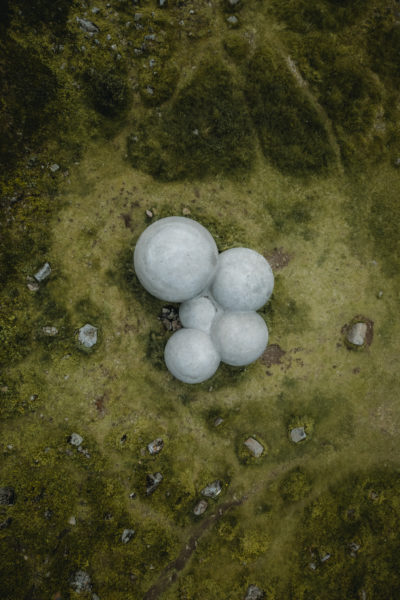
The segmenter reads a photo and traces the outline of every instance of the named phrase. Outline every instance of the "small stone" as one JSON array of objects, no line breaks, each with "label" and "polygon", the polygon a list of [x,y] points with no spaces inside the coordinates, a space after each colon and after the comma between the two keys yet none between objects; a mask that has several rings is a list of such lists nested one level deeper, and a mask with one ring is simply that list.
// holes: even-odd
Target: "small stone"
[{"label": "small stone", "polygon": [[162,439],[161,438],[157,438],[151,442],[147,445],[147,448],[150,454],[153,455],[157,454],[163,449],[164,443]]},{"label": "small stone", "polygon": [[314,571],[317,569],[317,564],[315,562],[311,562],[310,564],[309,562],[309,568]]},{"label": "small stone", "polygon": [[10,526],[12,519],[13,518],[9,517],[0,523],[0,530],[4,529]]},{"label": "small stone", "polygon": [[216,480],[201,490],[201,494],[204,496],[215,499],[221,492],[222,488],[220,480]]},{"label": "small stone", "polygon": [[229,4],[232,6],[237,6],[235,5],[239,4],[240,0],[229,0]]},{"label": "small stone", "polygon": [[250,585],[247,590],[245,598],[245,600],[263,600],[265,597],[265,593],[258,586],[254,585]]},{"label": "small stone", "polygon": [[76,524],[76,520],[75,516],[70,516],[68,520],[68,522],[70,525],[75,526]]},{"label": "small stone", "polygon": [[142,18],[142,13],[136,13],[135,12],[134,17],[135,22],[137,22],[141,20]]},{"label": "small stone", "polygon": [[3,486],[5,487],[0,487],[0,505],[9,506],[9,505],[13,505],[15,502],[15,489],[10,486]]},{"label": "small stone", "polygon": [[112,44],[111,47],[111,48],[113,51],[117,51],[117,46],[116,44]]},{"label": "small stone", "polygon": [[35,275],[34,273],[34,277],[38,283],[39,282],[40,282],[47,278],[51,273],[51,269],[50,265],[47,261]]},{"label": "small stone", "polygon": [[83,439],[80,435],[76,433],[72,433],[68,440],[70,444],[75,446],[78,447],[82,445]]},{"label": "small stone", "polygon": [[227,17],[227,22],[232,25],[237,25],[239,21],[238,22],[238,18],[234,15],[230,15],[232,16]]},{"label": "small stone", "polygon": [[79,334],[78,338],[81,344],[89,349],[97,343],[97,328],[89,324],[85,324],[84,326],[79,329]]},{"label": "small stone", "polygon": [[132,539],[135,534],[135,530],[131,529],[124,529],[122,534],[121,539],[122,543],[126,544],[127,543]]},{"label": "small stone", "polygon": [[182,211],[182,214],[186,216],[190,215],[191,213],[190,209],[186,207],[184,207]]},{"label": "small stone", "polygon": [[145,213],[148,218],[152,218],[153,216],[153,212],[151,210],[147,209],[145,212]]},{"label": "small stone", "polygon": [[132,492],[129,494],[129,498],[133,499],[136,498],[136,492]]},{"label": "small stone", "polygon": [[377,295],[378,299],[381,299],[383,296],[383,292],[384,291],[380,290]]},{"label": "small stone", "polygon": [[322,564],[323,563],[326,562],[331,556],[331,554],[330,553],[326,553],[320,560]]},{"label": "small stone", "polygon": [[73,588],[75,592],[79,593],[86,592],[90,591],[92,586],[91,583],[91,579],[89,574],[82,570],[77,570],[73,575],[70,580],[70,586]]},{"label": "small stone", "polygon": [[146,88],[146,92],[150,95],[153,95],[154,94],[154,90],[151,86],[147,86]]},{"label": "small stone", "polygon": [[39,289],[39,285],[37,281],[32,277],[31,276],[27,276],[27,285],[28,289],[32,292],[37,292]]},{"label": "small stone", "polygon": [[198,502],[193,511],[193,512],[196,516],[200,516],[201,515],[206,511],[208,506],[208,502],[205,500],[203,499]]},{"label": "small stone", "polygon": [[346,337],[349,342],[354,345],[358,346],[362,346],[365,342],[365,338],[367,331],[367,324],[363,322],[358,322],[353,325],[348,332]]},{"label": "small stone", "polygon": [[224,419],[221,417],[217,417],[214,421],[214,426],[217,427],[223,423]]},{"label": "small stone", "polygon": [[58,329],[54,326],[46,326],[42,328],[42,331],[44,335],[52,337],[56,336],[58,333]]},{"label": "small stone", "polygon": [[354,559],[357,555],[357,551],[358,552],[361,546],[358,544],[354,542],[351,542],[349,545],[350,550],[350,554]]},{"label": "small stone", "polygon": [[146,495],[149,495],[153,493],[157,488],[163,479],[163,477],[161,473],[158,472],[154,474],[148,474],[146,477],[146,482],[147,486],[146,489]]},{"label": "small stone", "polygon": [[253,456],[257,458],[261,456],[264,450],[264,447],[255,439],[251,437],[250,437],[246,440],[245,440],[244,444],[249,451],[253,454]]},{"label": "small stone", "polygon": [[52,173],[57,172],[60,168],[60,166],[56,163],[52,163],[54,164],[51,164],[49,168]]},{"label": "small stone", "polygon": [[149,60],[149,64],[150,68],[153,68],[156,64],[156,60],[152,58],[152,59]]},{"label": "small stone", "polygon": [[92,22],[91,21],[86,19],[82,19],[76,16],[76,20],[78,24],[82,30],[91,33],[97,33],[100,31],[98,27]]},{"label": "small stone", "polygon": [[167,0],[158,0],[158,4],[160,8],[164,8],[167,7]]},{"label": "small stone", "polygon": [[291,440],[295,443],[297,443],[305,439],[306,439],[307,435],[306,435],[304,427],[295,427],[297,428],[293,428],[290,432],[290,436]]},{"label": "small stone", "polygon": [[101,10],[97,7],[93,7],[91,11],[94,14],[98,14],[100,11]]},{"label": "small stone", "polygon": [[100,600],[99,596],[97,594],[93,593],[92,596],[92,600]]}]

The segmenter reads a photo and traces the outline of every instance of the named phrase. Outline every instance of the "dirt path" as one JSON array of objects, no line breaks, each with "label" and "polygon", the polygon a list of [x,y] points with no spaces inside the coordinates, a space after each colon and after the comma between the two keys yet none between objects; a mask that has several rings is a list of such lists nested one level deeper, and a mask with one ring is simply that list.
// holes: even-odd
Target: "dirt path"
[{"label": "dirt path", "polygon": [[217,512],[211,515],[200,523],[195,532],[190,538],[176,559],[167,565],[159,577],[157,581],[146,593],[143,600],[156,600],[160,595],[164,591],[176,580],[180,571],[182,571],[196,549],[198,540],[208,528],[214,525],[230,508],[241,505],[248,497],[243,495],[240,499],[225,503],[218,508]]}]

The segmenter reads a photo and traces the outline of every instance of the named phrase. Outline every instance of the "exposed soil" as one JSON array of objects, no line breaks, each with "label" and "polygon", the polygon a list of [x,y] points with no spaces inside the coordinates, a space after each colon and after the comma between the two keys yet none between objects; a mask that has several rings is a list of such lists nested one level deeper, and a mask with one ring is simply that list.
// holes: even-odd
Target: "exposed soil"
[{"label": "exposed soil", "polygon": [[270,344],[266,349],[261,357],[262,363],[269,368],[273,365],[282,365],[282,360],[281,360],[286,353],[278,344]]},{"label": "exposed soil", "polygon": [[278,248],[274,248],[273,251],[264,253],[264,256],[268,261],[271,267],[274,272],[279,271],[288,265],[292,257],[289,253],[286,253],[282,247]]}]

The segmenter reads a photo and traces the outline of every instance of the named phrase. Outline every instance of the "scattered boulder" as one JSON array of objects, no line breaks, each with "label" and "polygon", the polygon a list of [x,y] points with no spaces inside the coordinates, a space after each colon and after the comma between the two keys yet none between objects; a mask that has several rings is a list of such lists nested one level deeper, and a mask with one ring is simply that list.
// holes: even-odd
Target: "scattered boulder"
[{"label": "scattered boulder", "polygon": [[28,289],[32,292],[37,292],[39,289],[39,285],[37,281],[32,277],[31,276],[27,276],[27,285]]},{"label": "scattered boulder", "polygon": [[263,590],[261,590],[258,586],[254,585],[250,585],[247,590],[245,598],[245,600],[262,600],[265,598],[265,594]]},{"label": "scattered boulder", "polygon": [[34,273],[34,277],[38,283],[44,280],[49,276],[51,272],[51,268],[49,263],[47,261],[35,275]]},{"label": "scattered boulder", "polygon": [[127,543],[132,539],[135,534],[135,530],[131,529],[124,529],[122,534],[121,539],[122,543],[126,544]]},{"label": "scattered boulder", "polygon": [[46,326],[42,328],[42,331],[44,335],[52,337],[56,336],[58,333],[58,329],[54,326]]},{"label": "scattered boulder", "polygon": [[194,515],[199,516],[203,514],[207,509],[208,505],[208,503],[205,499],[201,499],[196,505],[193,511]]},{"label": "scattered boulder", "polygon": [[97,33],[100,31],[99,29],[94,23],[89,20],[76,17],[76,20],[81,29],[86,32],[91,33]]},{"label": "scattered boulder", "polygon": [[362,346],[365,344],[365,340],[367,332],[367,324],[363,322],[358,322],[351,326],[348,332],[346,337],[347,341],[354,345],[358,346]]},{"label": "scattered boulder", "polygon": [[69,438],[68,440],[70,444],[75,446],[78,447],[82,445],[83,439],[80,435],[76,433],[72,433]]},{"label": "scattered boulder", "polygon": [[79,329],[79,333],[78,337],[79,341],[84,347],[89,348],[93,347],[97,342],[97,328],[89,324],[85,324],[84,326]]},{"label": "scattered boulder", "polygon": [[92,587],[91,583],[91,579],[89,574],[82,570],[79,570],[74,573],[70,579],[70,585],[76,593],[89,592]]},{"label": "scattered boulder", "polygon": [[13,505],[15,502],[15,489],[10,486],[3,486],[5,487],[0,487],[0,505],[4,505],[6,506]]},{"label": "scattered boulder", "polygon": [[222,490],[222,486],[220,480],[216,480],[201,490],[201,494],[204,496],[215,499],[221,492]]},{"label": "scattered boulder", "polygon": [[153,493],[157,488],[163,479],[163,477],[161,473],[158,472],[153,474],[148,474],[146,477],[146,485],[147,483],[146,491],[146,495],[149,495]]},{"label": "scattered boulder", "polygon": [[150,454],[153,455],[157,454],[163,449],[164,443],[162,439],[161,438],[157,438],[148,444],[147,447]]},{"label": "scattered boulder", "polygon": [[257,440],[252,437],[249,437],[249,438],[245,440],[244,444],[249,451],[254,457],[259,458],[262,454],[264,450],[264,448]]},{"label": "scattered boulder", "polygon": [[298,443],[305,439],[306,439],[307,436],[304,427],[295,427],[297,428],[293,428],[290,432],[290,438],[294,443]]}]

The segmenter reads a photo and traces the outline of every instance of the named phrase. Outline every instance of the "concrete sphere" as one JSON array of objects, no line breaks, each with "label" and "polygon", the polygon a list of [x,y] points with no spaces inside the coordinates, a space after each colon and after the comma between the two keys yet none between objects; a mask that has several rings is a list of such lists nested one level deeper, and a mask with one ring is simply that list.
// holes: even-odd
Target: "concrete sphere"
[{"label": "concrete sphere", "polygon": [[183,327],[188,328],[197,329],[209,333],[215,316],[223,312],[221,308],[217,305],[209,295],[202,295],[195,298],[188,300],[181,304],[179,311],[179,316]]},{"label": "concrete sphere", "polygon": [[144,288],[151,294],[160,299],[171,302],[182,302],[196,296],[206,288],[214,274],[218,258],[218,251],[214,240],[209,232],[201,225],[195,221],[182,217],[167,217],[150,225],[140,236],[134,252],[134,266],[136,274]]},{"label": "concrete sphere", "polygon": [[225,312],[222,316],[217,318],[214,323],[211,332],[211,337],[220,355],[223,362],[233,366],[245,366],[256,360],[264,351],[268,342],[268,330],[265,322],[260,315],[255,312]]},{"label": "concrete sphere", "polygon": [[202,331],[191,329],[181,329],[173,334],[168,341],[165,348],[164,356],[167,368],[173,376],[183,382],[192,384],[202,382],[214,375],[220,363],[220,357],[209,335]]},{"label": "concrete sphere", "polygon": [[216,301],[225,309],[240,311],[250,311],[257,310],[263,306],[271,296],[274,284],[274,277],[270,265],[262,255],[248,248],[232,248],[219,255],[216,273],[211,286],[211,291]]}]

